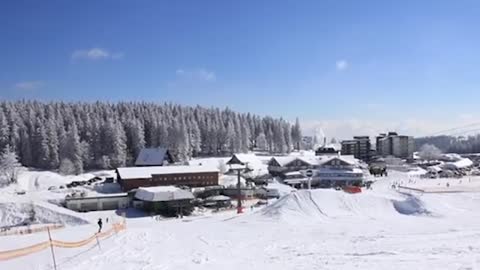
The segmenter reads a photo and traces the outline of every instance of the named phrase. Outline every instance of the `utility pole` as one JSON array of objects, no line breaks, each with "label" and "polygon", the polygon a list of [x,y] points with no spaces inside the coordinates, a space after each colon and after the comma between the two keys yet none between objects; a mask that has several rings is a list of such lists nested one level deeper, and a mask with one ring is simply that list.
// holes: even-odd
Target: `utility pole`
[{"label": "utility pole", "polygon": [[243,213],[243,210],[241,198],[242,195],[241,190],[241,170],[237,170],[237,177],[238,175],[237,182],[237,194],[238,198],[237,199],[237,214],[239,214]]},{"label": "utility pole", "polygon": [[49,239],[50,245],[52,257],[53,262],[54,270],[57,270],[57,267],[55,255],[53,246],[52,239],[50,231],[50,229],[48,226],[47,228]]},{"label": "utility pole", "polygon": [[237,173],[237,214],[239,214],[243,213],[242,200],[241,178],[241,173],[244,172],[248,172],[253,171],[248,167],[248,163],[245,163],[245,168],[231,168],[232,171],[236,171]]}]

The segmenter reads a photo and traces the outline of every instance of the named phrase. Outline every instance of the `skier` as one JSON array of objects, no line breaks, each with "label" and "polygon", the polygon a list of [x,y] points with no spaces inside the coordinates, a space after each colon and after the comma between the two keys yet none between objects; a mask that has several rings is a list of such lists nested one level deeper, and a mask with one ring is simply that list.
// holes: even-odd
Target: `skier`
[{"label": "skier", "polygon": [[109,222],[109,218],[107,216],[106,221],[107,224]]},{"label": "skier", "polygon": [[102,228],[103,223],[101,218],[100,217],[97,223],[99,227],[98,233],[100,233]]}]

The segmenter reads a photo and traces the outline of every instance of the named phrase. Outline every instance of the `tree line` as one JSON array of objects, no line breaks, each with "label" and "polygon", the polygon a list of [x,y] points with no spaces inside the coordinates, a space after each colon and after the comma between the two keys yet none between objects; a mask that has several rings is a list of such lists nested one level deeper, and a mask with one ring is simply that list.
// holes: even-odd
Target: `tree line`
[{"label": "tree line", "polygon": [[450,136],[444,135],[427,137],[417,138],[415,140],[417,148],[418,150],[425,144],[430,144],[435,146],[445,153],[457,153],[461,154],[474,153],[480,153],[480,134],[476,135],[468,136],[467,137],[463,136],[455,137],[457,136]]},{"label": "tree line", "polygon": [[169,149],[176,161],[185,161],[192,157],[224,155],[248,151],[256,149],[273,153],[286,153],[300,146],[302,135],[298,119],[294,125],[281,118],[262,117],[248,113],[236,113],[229,109],[182,106],[173,104],[164,104],[136,102],[106,103],[102,102],[88,103],[78,102],[74,103],[26,101],[2,101],[0,105],[0,149],[7,149],[17,155],[20,162],[25,166],[51,170],[59,169],[67,173],[80,173],[87,169],[107,169],[133,164],[140,150],[145,147],[164,147]]}]

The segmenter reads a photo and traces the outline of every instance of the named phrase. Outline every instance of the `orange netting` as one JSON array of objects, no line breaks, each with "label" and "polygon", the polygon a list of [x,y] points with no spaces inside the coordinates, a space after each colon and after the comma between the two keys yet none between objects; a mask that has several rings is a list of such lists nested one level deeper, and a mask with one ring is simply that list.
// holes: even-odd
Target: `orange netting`
[{"label": "orange netting", "polygon": [[0,251],[0,261],[7,260],[27,255],[41,251],[51,246],[65,248],[74,248],[84,246],[88,244],[97,239],[100,239],[108,237],[115,233],[126,229],[125,222],[120,223],[112,224],[112,228],[104,232],[97,233],[86,239],[80,241],[72,242],[68,242],[56,240],[47,241],[43,242],[30,246],[18,249],[5,251]]}]

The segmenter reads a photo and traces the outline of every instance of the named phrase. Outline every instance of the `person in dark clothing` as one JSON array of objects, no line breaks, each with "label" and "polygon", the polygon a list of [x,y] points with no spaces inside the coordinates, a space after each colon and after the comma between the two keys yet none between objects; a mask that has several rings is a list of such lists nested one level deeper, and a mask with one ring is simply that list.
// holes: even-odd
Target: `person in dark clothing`
[{"label": "person in dark clothing", "polygon": [[97,223],[99,227],[98,233],[100,233],[102,228],[103,223],[101,218],[99,218],[98,223]]}]

